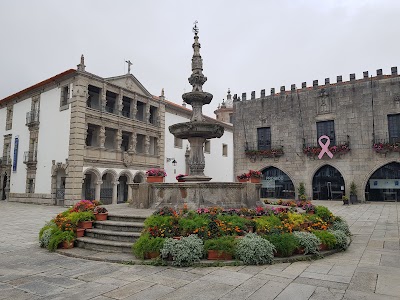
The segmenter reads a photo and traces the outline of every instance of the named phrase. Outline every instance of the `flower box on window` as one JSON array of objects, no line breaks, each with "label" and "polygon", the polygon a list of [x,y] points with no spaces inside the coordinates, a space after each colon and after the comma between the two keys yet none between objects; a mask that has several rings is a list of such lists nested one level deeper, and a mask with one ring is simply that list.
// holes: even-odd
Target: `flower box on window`
[{"label": "flower box on window", "polygon": [[[328,148],[330,152],[334,155],[337,154],[342,155],[340,154],[344,154],[350,151],[349,144],[347,143],[345,143],[343,144],[331,146]],[[322,147],[304,146],[303,149],[303,153],[307,155],[308,156],[318,156],[322,150]]]},{"label": "flower box on window", "polygon": [[255,160],[258,158],[274,158],[279,157],[284,155],[283,147],[279,147],[281,148],[262,150],[252,150],[246,149],[245,151],[245,155]]},{"label": "flower box on window", "polygon": [[379,142],[375,142],[373,146],[373,150],[378,153],[399,152],[400,152],[400,143]]}]

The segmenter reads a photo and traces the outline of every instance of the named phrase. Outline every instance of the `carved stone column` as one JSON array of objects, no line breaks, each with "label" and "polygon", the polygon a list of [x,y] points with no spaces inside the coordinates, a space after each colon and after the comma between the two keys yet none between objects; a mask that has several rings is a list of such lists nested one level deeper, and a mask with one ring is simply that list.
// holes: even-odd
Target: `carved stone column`
[{"label": "carved stone column", "polygon": [[84,138],[85,146],[86,144],[88,132],[88,124],[87,122],[85,126]]},{"label": "carved stone column", "polygon": [[131,133],[130,138],[129,148],[128,153],[131,154],[136,154],[137,135],[135,134],[137,133]]},{"label": "carved stone column", "polygon": [[136,119],[137,109],[137,100],[135,99],[134,98],[131,102],[131,109],[130,107],[131,112],[130,110],[131,115],[131,119]]},{"label": "carved stone column", "polygon": [[101,96],[100,94],[101,100],[100,98],[101,111],[103,111],[104,113],[105,109],[107,100],[106,99],[106,85],[104,82],[103,86]]},{"label": "carved stone column", "polygon": [[150,105],[148,102],[145,107],[145,116],[144,120],[146,123],[150,123]]},{"label": "carved stone column", "polygon": [[101,126],[99,132],[99,142],[100,148],[105,148],[105,137],[106,139],[105,132],[105,127],[103,126]]},{"label": "carved stone column", "polygon": [[100,200],[100,196],[101,186],[103,182],[100,180],[96,182],[95,189],[95,200],[101,201]]},{"label": "carved stone column", "polygon": [[117,130],[116,139],[116,150],[121,151],[122,137],[122,130],[120,129]]},{"label": "carved stone column", "polygon": [[113,183],[112,201],[112,204],[117,204],[118,197],[118,193],[117,193],[119,181],[116,181],[114,182]]},{"label": "carved stone column", "polygon": [[192,137],[188,139],[190,143],[190,148],[191,146],[189,157],[189,163],[190,175],[195,176],[204,176],[205,160],[203,148],[204,143],[206,139],[202,137]]},{"label": "carved stone column", "polygon": [[118,107],[117,106],[118,115],[122,115],[123,103],[123,94],[122,89],[119,89],[119,94],[117,99],[117,103]]},{"label": "carved stone column", "polygon": [[146,135],[145,138],[144,147],[145,145],[145,154],[149,154],[150,152],[150,136]]}]

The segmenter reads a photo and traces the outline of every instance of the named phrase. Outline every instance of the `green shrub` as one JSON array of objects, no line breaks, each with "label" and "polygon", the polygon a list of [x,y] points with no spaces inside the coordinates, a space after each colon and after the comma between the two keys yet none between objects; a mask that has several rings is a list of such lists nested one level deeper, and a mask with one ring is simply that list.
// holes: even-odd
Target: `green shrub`
[{"label": "green shrub", "polygon": [[277,252],[284,257],[287,257],[292,255],[293,253],[299,246],[297,239],[293,236],[293,234],[288,233],[285,233],[281,234],[275,234],[263,236],[274,245]]},{"label": "green shrub", "polygon": [[47,231],[49,229],[57,229],[57,227],[55,223],[53,222],[55,221],[50,221],[46,223],[41,229],[39,233],[39,240],[41,239],[43,234],[44,234],[44,231]]},{"label": "green shrub", "polygon": [[177,218],[170,216],[169,216],[152,215],[146,219],[144,223],[145,227],[145,230],[150,233],[153,237],[172,237],[178,235],[179,235],[177,220]]},{"label": "green shrub", "polygon": [[203,242],[200,238],[195,235],[191,235],[187,237],[184,237],[179,240],[168,238],[165,241],[161,253],[162,257],[166,258],[170,255],[172,256],[173,260],[172,264],[175,266],[179,266],[183,267],[190,266],[195,262],[200,260],[203,254]]},{"label": "green shrub", "polygon": [[185,236],[187,236],[191,234],[197,234],[203,238],[204,238],[208,228],[208,225],[210,221],[206,216],[197,214],[195,215],[188,215],[188,217],[181,218],[180,217],[178,221],[179,229],[179,234]]},{"label": "green shrub", "polygon": [[156,238],[151,237],[149,233],[143,233],[137,241],[133,244],[132,249],[135,256],[141,259],[144,259],[146,253],[151,252],[160,252],[162,248],[165,241],[165,239],[160,237],[154,237]]},{"label": "green shrub", "polygon": [[322,230],[318,230],[313,232],[315,236],[321,240],[321,244],[322,244],[326,245],[328,249],[333,249],[336,247],[337,241],[335,237],[331,232]]},{"label": "green shrub", "polygon": [[65,216],[71,221],[72,224],[76,225],[80,222],[85,221],[91,221],[95,220],[95,217],[92,211],[86,211],[82,212],[72,212]]},{"label": "green shrub", "polygon": [[329,230],[329,232],[333,234],[336,239],[336,248],[343,250],[343,251],[347,249],[349,244],[349,238],[343,231],[339,230]]},{"label": "green shrub", "polygon": [[319,246],[321,242],[314,234],[307,232],[302,232],[296,231],[292,234],[297,240],[298,243],[300,247],[304,248],[305,253],[303,254],[315,254],[319,252]]},{"label": "green shrub", "polygon": [[233,255],[235,251],[236,239],[232,236],[224,236],[219,238],[206,240],[204,244],[204,251],[206,252],[209,250],[217,250],[222,252],[222,251]]},{"label": "green shrub", "polygon": [[332,225],[331,229],[334,230],[339,230],[343,232],[348,236],[351,236],[351,233],[349,227],[347,223],[344,219],[337,217],[336,218]]},{"label": "green shrub", "polygon": [[73,231],[62,231],[58,228],[53,230],[50,238],[49,241],[47,248],[50,251],[55,251],[58,247],[58,245],[64,241],[68,241],[69,242],[74,240],[75,239],[75,235]]},{"label": "green shrub", "polygon": [[329,209],[323,206],[316,206],[315,209],[315,214],[320,217],[323,221],[328,222],[332,221],[333,219],[333,215]]},{"label": "green shrub", "polygon": [[273,229],[278,227],[282,225],[282,223],[278,216],[272,215],[270,216],[265,216],[259,217],[255,219],[256,225],[256,231],[259,233],[269,233],[273,231]]},{"label": "green shrub", "polygon": [[241,260],[242,260],[244,264],[249,265],[255,264],[255,265],[271,263],[273,259],[275,248],[270,242],[254,233],[248,233],[247,235],[239,240],[236,251],[236,257]]}]

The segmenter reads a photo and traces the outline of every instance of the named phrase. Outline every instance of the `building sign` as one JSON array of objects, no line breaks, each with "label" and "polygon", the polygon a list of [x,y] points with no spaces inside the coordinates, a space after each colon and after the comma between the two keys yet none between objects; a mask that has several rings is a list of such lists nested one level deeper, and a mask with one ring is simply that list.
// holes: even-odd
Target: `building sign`
[{"label": "building sign", "polygon": [[[330,138],[328,136],[324,135],[319,137],[318,142],[322,149],[321,150],[320,154],[318,156],[319,159],[323,159],[322,158],[325,153],[332,159],[333,158],[333,154],[332,153],[329,149],[330,142]],[[326,139],[326,143],[324,144],[322,141],[322,139]]]},{"label": "building sign", "polygon": [[282,176],[276,176],[274,177],[266,177],[266,178],[262,180],[262,188],[275,188],[276,186],[275,182],[278,181],[283,181],[284,179],[284,177]]},{"label": "building sign", "polygon": [[371,179],[370,182],[370,189],[400,189],[400,179]]},{"label": "building sign", "polygon": [[17,168],[17,162],[18,152],[19,140],[19,136],[16,136],[15,139],[14,146],[13,163],[13,172],[16,172]]}]

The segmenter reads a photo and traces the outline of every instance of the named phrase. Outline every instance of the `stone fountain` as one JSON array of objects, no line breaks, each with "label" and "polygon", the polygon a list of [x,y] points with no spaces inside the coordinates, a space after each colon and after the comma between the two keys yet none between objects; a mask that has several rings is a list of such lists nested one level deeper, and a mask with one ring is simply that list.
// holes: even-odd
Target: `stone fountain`
[{"label": "stone fountain", "polygon": [[206,139],[220,138],[224,132],[224,127],[218,123],[208,122],[204,119],[202,112],[203,105],[210,103],[214,95],[203,91],[202,86],[208,80],[203,74],[203,65],[200,53],[200,46],[198,34],[198,29],[196,23],[193,29],[194,35],[192,66],[192,73],[189,78],[189,82],[193,87],[192,91],[182,95],[183,100],[192,106],[192,116],[189,122],[175,124],[169,127],[169,131],[176,137],[182,139],[187,139],[190,144],[189,167],[189,175],[184,177],[185,182],[179,183],[130,183],[131,193],[132,198],[128,200],[134,208],[157,208],[165,206],[180,207],[186,203],[190,209],[201,207],[214,206],[216,205],[231,208],[238,207],[255,207],[260,200],[260,190],[261,184],[228,182],[209,182],[211,178],[204,175],[205,161],[203,146]]},{"label": "stone fountain", "polygon": [[193,88],[191,92],[186,93],[182,95],[183,100],[188,104],[192,106],[192,116],[190,122],[181,123],[175,124],[169,127],[169,131],[177,138],[188,140],[190,144],[189,167],[189,176],[182,178],[187,182],[199,182],[210,181],[211,178],[204,175],[205,162],[203,146],[207,139],[220,138],[224,132],[223,126],[218,124],[205,121],[202,112],[203,105],[210,103],[213,97],[212,94],[203,91],[202,86],[207,80],[203,73],[203,64],[200,52],[201,47],[199,42],[198,29],[196,22],[193,29],[194,35],[192,66],[192,74],[188,79]]}]

